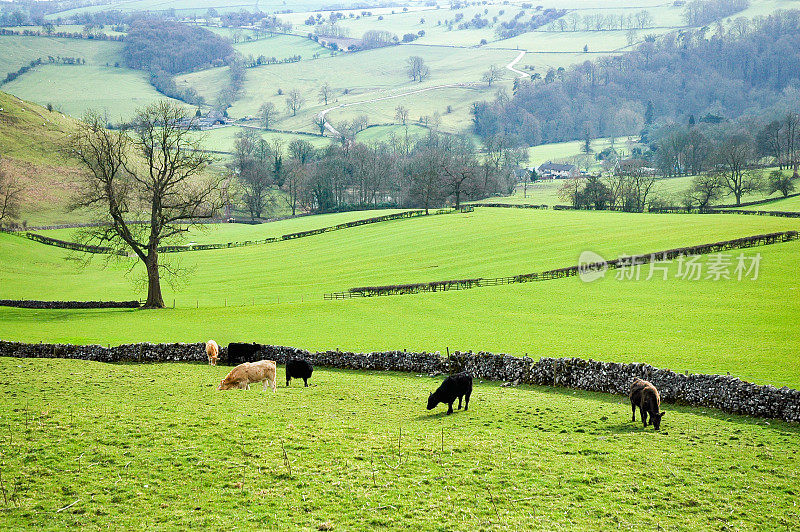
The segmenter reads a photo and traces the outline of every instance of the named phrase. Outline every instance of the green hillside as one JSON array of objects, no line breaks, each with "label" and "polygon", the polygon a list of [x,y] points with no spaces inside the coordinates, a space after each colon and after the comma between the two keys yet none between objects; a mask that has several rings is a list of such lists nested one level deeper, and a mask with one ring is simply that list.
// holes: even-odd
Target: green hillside
[{"label": "green hillside", "polygon": [[66,160],[60,149],[68,135],[73,131],[76,123],[72,118],[19,99],[5,92],[0,92],[0,151],[5,171],[18,177],[25,188],[25,200],[21,207],[21,221],[27,221],[29,225],[49,223],[64,223],[79,219],[78,215],[67,213],[66,209],[73,191],[73,183],[78,171],[74,164]]}]

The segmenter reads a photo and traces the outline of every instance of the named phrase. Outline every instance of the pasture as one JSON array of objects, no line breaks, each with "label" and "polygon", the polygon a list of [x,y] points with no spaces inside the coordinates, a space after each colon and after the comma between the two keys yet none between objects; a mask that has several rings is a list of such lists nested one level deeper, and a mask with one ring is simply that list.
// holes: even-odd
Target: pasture
[{"label": "pasture", "polygon": [[332,52],[313,41],[305,37],[290,35],[272,35],[268,37],[249,41],[242,41],[234,45],[235,49],[244,56],[249,56],[258,57],[262,54],[268,58],[273,57],[279,60],[298,55],[302,56],[302,60],[311,60],[316,54],[323,55],[330,55]]},{"label": "pasture", "polygon": [[[524,184],[518,184],[510,195],[490,197],[475,203],[527,204],[536,205],[562,205],[570,203],[559,196],[559,190],[565,183],[565,179],[547,179],[527,184],[527,191]],[[683,176],[672,178],[657,178],[649,196],[650,199],[660,199],[673,206],[683,207],[686,193],[690,191],[694,176]],[[799,202],[796,197],[784,199],[778,191],[768,195],[768,190],[760,189],[743,194],[741,202],[759,201],[768,199],[775,200],[768,203],[739,207],[746,210],[797,211]],[[735,207],[735,196],[722,192],[720,196],[711,201],[711,206],[722,205]],[[761,171],[765,176],[769,169]]]},{"label": "pasture", "polygon": [[[42,105],[50,103],[57,109],[72,116],[80,117],[89,109],[107,114],[113,122],[129,120],[139,108],[167,98],[148,83],[147,73],[120,67],[121,68],[88,65],[78,66],[43,65],[4,85],[2,89]],[[111,86],[116,87],[112,92],[107,88]]]},{"label": "pasture", "polygon": [[[669,405],[660,434],[632,422],[626,397],[541,387],[510,387],[476,381],[469,411],[445,417],[443,407],[427,412],[424,407],[427,396],[442,380],[408,374],[315,369],[309,389],[298,383],[272,391],[215,390],[228,368],[189,364],[116,365],[67,360],[33,360],[0,358],[0,409],[4,494],[9,500],[0,520],[6,528],[62,529],[80,526],[100,529],[112,519],[116,528],[164,528],[329,529],[405,528],[412,522],[417,530],[486,530],[623,528],[794,528],[798,517],[795,501],[800,472],[798,426]],[[279,383],[285,368],[278,367]]]},{"label": "pasture", "polygon": [[767,203],[743,207],[742,208],[746,210],[765,211],[777,211],[800,212],[800,196],[796,196],[788,198],[783,198],[779,195],[775,195],[778,197],[775,200]]},{"label": "pasture", "polygon": [[[243,131],[253,131],[253,128],[248,128],[240,126],[229,126],[225,127],[219,127],[204,131],[200,135],[203,140],[203,146],[210,150],[228,152],[233,152],[235,148],[236,136]],[[295,140],[304,140],[311,143],[316,148],[323,148],[331,142],[331,138],[314,135],[286,133],[274,131],[266,131],[261,129],[254,129],[262,138],[271,143],[278,141],[282,142],[285,150],[288,150],[288,145]],[[216,153],[215,157],[224,159],[224,155]],[[259,127],[255,122],[253,126]]]},{"label": "pasture", "polygon": [[[136,0],[113,4],[114,9],[125,11],[173,9],[178,16],[203,15],[210,7],[222,12],[249,8],[282,11],[277,16],[294,24],[293,35],[276,35],[256,40],[251,29],[216,28],[214,18],[202,22],[213,25],[208,28],[226,37],[243,39],[233,47],[244,56],[284,58],[299,55],[304,59],[297,63],[259,66],[248,70],[243,89],[228,112],[234,119],[255,114],[261,103],[273,102],[279,110],[276,128],[315,133],[314,117],[325,108],[347,105],[329,112],[328,121],[334,125],[365,114],[372,123],[394,123],[397,105],[408,107],[412,121],[439,113],[441,131],[463,134],[470,125],[469,107],[473,102],[493,99],[498,87],[509,89],[514,75],[504,69],[505,79],[490,88],[480,81],[483,73],[492,65],[503,67],[515,58],[518,50],[528,50],[517,67],[523,71],[545,73],[550,67],[564,67],[598,57],[602,53],[620,53],[629,47],[627,30],[592,31],[582,23],[573,31],[553,31],[552,25],[499,41],[496,32],[499,24],[533,14],[519,5],[496,3],[456,7],[412,5],[369,9],[342,9],[343,18],[336,23],[358,39],[368,30],[385,30],[397,35],[425,33],[411,44],[355,53],[333,52],[306,38],[316,27],[304,24],[307,17],[322,13],[327,20],[329,11],[318,11],[324,5],[312,0],[282,3],[241,4],[237,3]],[[51,103],[73,116],[81,116],[89,107],[107,111],[114,120],[126,119],[137,106],[161,97],[143,74],[123,68],[105,68],[118,62],[121,43],[39,37],[0,37],[0,71],[12,71],[38,57],[69,55],[86,57],[87,65],[77,72],[67,68],[40,68],[7,85],[10,92],[42,104]],[[596,0],[574,1],[542,6],[570,9],[570,16],[586,17],[601,13],[614,16],[631,15],[644,9],[651,13],[653,27],[636,31],[638,41],[650,36],[682,28],[682,8],[649,0],[632,6],[624,2],[603,3],[600,7]],[[212,106],[229,85],[228,68],[212,68],[175,77],[179,87],[192,87]],[[423,56],[432,73],[422,84],[409,81],[405,72],[405,59],[412,55]],[[761,16],[779,7],[775,0],[754,0],[744,14]],[[286,110],[286,92],[297,88],[305,101],[296,116]],[[80,12],[98,12],[110,6],[99,4],[47,15],[52,20]],[[333,86],[334,98],[325,105],[318,97],[319,87],[326,82]],[[486,27],[459,29],[459,25],[471,20],[477,14],[489,23]],[[410,92],[444,85],[448,87],[414,94]],[[318,61],[307,62],[319,53]],[[104,88],[115,87],[112,95]]]},{"label": "pasture", "polygon": [[[794,242],[744,250],[746,258],[760,254],[760,271],[757,280],[678,279],[674,263],[667,280],[653,279],[618,280],[610,272],[604,280],[586,284],[576,278],[451,292],[324,302],[322,294],[358,286],[511,275],[573,265],[582,251],[591,250],[607,258],[797,228],[797,219],[724,215],[664,215],[476,209],[475,213],[442,215],[378,223],[275,244],[161,256],[188,269],[177,291],[165,287],[165,300],[177,307],[160,311],[37,311],[0,308],[0,337],[11,340],[114,344],[137,341],[193,341],[211,335],[220,342],[253,341],[314,349],[375,350],[485,350],[537,356],[579,356],[624,362],[639,361],[683,371],[726,372],[760,383],[800,385],[800,364],[795,347],[800,341],[792,321],[800,314],[797,274],[800,244]],[[128,274],[128,262],[106,264],[101,255],[82,266],[76,254],[9,235],[0,235],[0,279],[4,297],[34,299],[132,299],[142,294],[134,282],[141,275],[138,265]],[[262,238],[265,230],[282,235],[281,224],[314,222],[313,217],[263,226],[235,226],[236,239]],[[226,243],[227,224],[190,238]]]},{"label": "pasture", "polygon": [[[513,51],[495,50],[469,50],[409,45],[320,58],[311,63],[303,62],[262,66],[248,69],[243,94],[228,111],[230,115],[236,117],[254,115],[262,104],[269,101],[275,104],[280,113],[276,126],[282,129],[317,131],[312,119],[319,112],[329,107],[357,102],[363,102],[441,85],[478,83],[483,72],[492,64],[505,65],[517,56]],[[228,79],[227,68],[217,68],[176,77],[177,85],[192,87],[208,101],[213,101]],[[406,74],[406,58],[415,55],[422,56],[432,72],[430,78],[421,83],[411,81]],[[293,89],[298,89],[306,102],[295,117],[286,108],[286,93]],[[318,91],[326,81],[332,86],[334,97],[326,105],[319,101]],[[435,105],[442,115],[446,110],[448,99],[433,98],[424,93],[428,105]],[[394,120],[394,108],[403,101],[394,98],[385,105],[391,108],[390,122]],[[474,95],[472,100],[489,97],[495,93],[493,89]],[[469,114],[459,113],[459,129],[463,129]],[[340,119],[338,110],[334,110],[327,118],[334,124]],[[386,121],[386,115],[370,117],[373,123]]]},{"label": "pasture", "polygon": [[[49,56],[58,57],[79,57],[86,60],[86,65],[98,66],[115,63],[120,60],[121,43],[95,40],[57,38],[26,36],[0,36],[0,73],[4,78],[6,73],[14,71],[36,59],[41,58],[46,62]],[[64,66],[64,70],[69,70],[73,66]],[[22,93],[20,97],[27,97]],[[6,85],[3,90],[8,90]]]}]

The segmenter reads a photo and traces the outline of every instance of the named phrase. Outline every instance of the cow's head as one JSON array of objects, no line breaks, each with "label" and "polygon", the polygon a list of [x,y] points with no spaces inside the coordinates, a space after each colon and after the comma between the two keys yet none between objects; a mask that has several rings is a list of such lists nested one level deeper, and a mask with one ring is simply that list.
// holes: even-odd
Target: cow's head
[{"label": "cow's head", "polygon": [[427,404],[427,410],[431,410],[437,406],[439,402],[435,394],[431,393],[429,396]]},{"label": "cow's head", "polygon": [[651,415],[651,422],[655,430],[660,430],[660,425],[662,417],[665,413],[666,412],[660,412],[653,415]]}]

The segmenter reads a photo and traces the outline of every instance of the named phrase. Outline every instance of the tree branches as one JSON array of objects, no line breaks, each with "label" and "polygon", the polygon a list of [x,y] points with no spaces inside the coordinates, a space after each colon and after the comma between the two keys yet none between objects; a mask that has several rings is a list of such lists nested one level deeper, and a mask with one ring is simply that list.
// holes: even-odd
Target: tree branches
[{"label": "tree branches", "polygon": [[[164,306],[160,285],[160,270],[170,271],[168,265],[158,263],[158,248],[160,244],[186,232],[194,221],[212,216],[219,204],[220,177],[209,177],[201,174],[211,158],[202,151],[200,140],[191,130],[192,122],[181,107],[167,101],[162,101],[139,110],[131,128],[118,131],[104,129],[105,119],[96,113],[88,114],[66,148],[67,154],[87,169],[72,207],[100,208],[106,225],[86,233],[83,238],[109,244],[114,248],[132,251],[145,265],[148,277],[148,296],[145,307],[159,308]],[[144,224],[129,223],[140,218],[147,220]]]}]

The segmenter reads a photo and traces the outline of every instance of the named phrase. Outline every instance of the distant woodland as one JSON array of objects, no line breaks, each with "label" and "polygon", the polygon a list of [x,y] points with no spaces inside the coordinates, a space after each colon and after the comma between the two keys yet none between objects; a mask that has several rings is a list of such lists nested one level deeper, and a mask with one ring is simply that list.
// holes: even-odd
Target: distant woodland
[{"label": "distant woodland", "polygon": [[124,42],[123,59],[127,67],[150,72],[150,83],[163,94],[189,103],[198,104],[204,103],[193,89],[178,89],[171,75],[213,66],[220,66],[227,60],[233,57],[234,51],[229,41],[201,27],[187,25],[158,18],[140,18],[132,22]]},{"label": "distant woodland", "polygon": [[513,137],[528,145],[597,137],[639,133],[644,125],[659,121],[686,123],[692,115],[700,122],[717,122],[776,109],[796,106],[800,92],[800,11],[782,11],[766,17],[749,20],[741,17],[725,28],[719,25],[667,35],[661,38],[649,38],[630,53],[586,62],[569,68],[533,74],[530,80],[515,83],[513,96],[500,91],[495,101],[474,104],[472,111],[474,131],[484,138],[502,135]]}]

